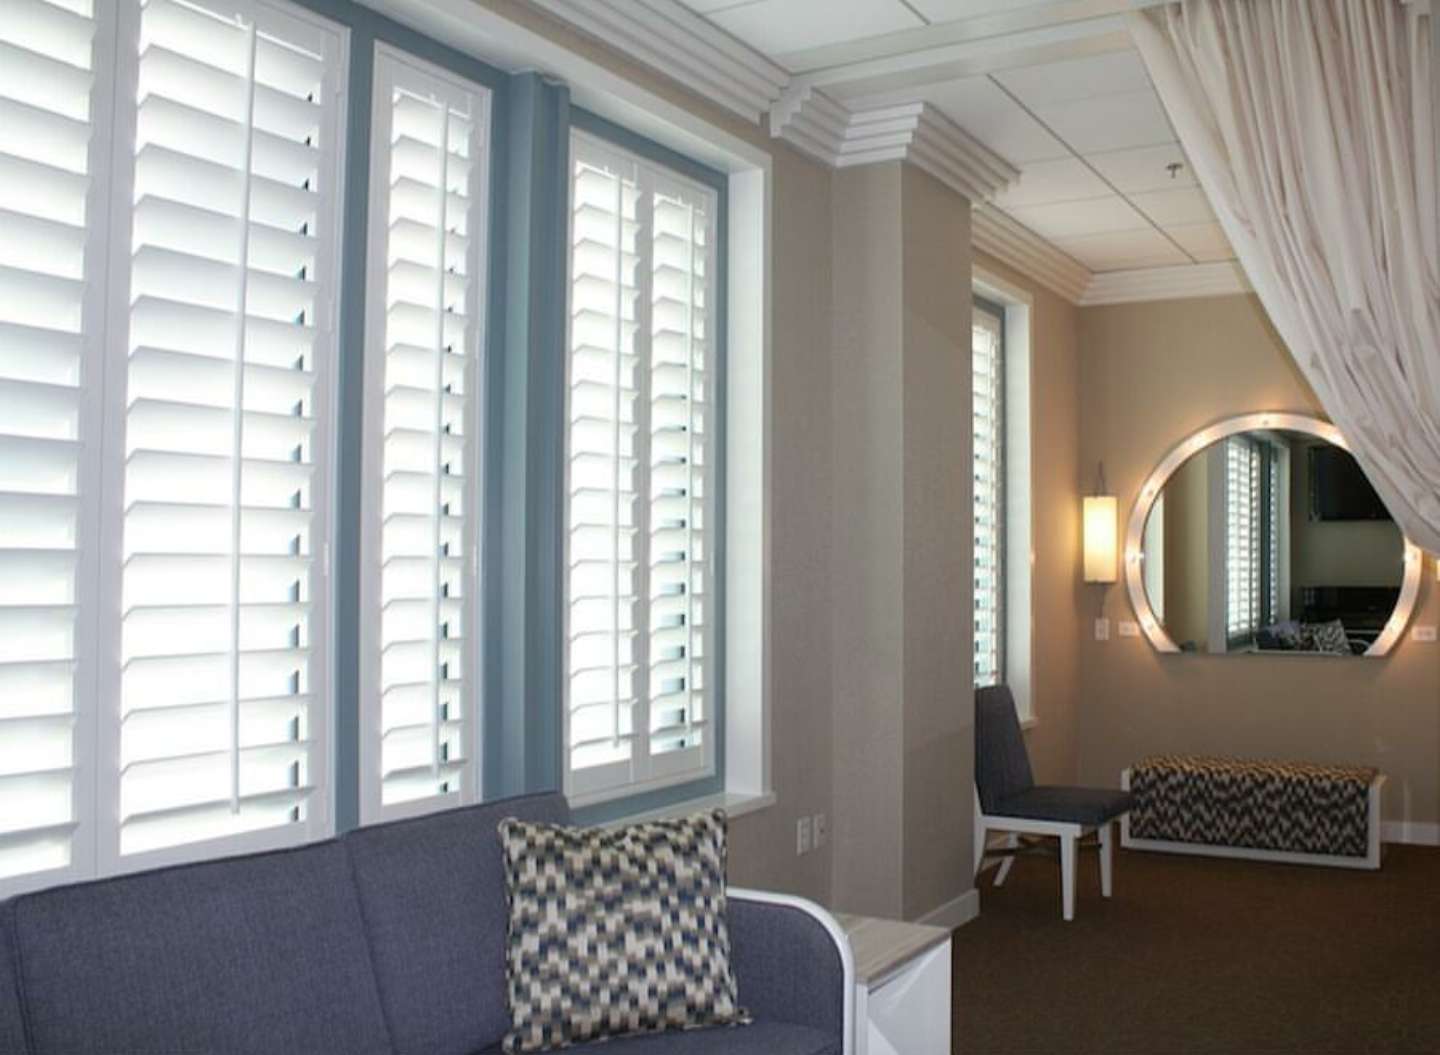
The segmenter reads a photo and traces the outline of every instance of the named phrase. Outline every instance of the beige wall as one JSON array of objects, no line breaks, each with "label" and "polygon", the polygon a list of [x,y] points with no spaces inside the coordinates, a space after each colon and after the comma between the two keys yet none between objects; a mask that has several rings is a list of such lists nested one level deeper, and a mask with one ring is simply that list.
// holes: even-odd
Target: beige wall
[{"label": "beige wall", "polygon": [[1209,634],[1210,544],[1209,536],[1210,513],[1209,457],[1205,453],[1190,457],[1176,472],[1164,487],[1164,624],[1173,641],[1183,649],[1192,642],[1196,651],[1206,651]]},{"label": "beige wall", "polygon": [[1078,773],[1076,729],[1079,680],[1079,641],[1082,629],[1096,613],[1085,610],[1085,599],[1077,590],[1080,574],[1080,500],[1087,480],[1093,480],[1094,462],[1081,462],[1079,447],[1079,309],[1045,287],[987,255],[975,253],[976,272],[1019,290],[1030,297],[1031,369],[1032,629],[1032,709],[1037,722],[1025,734],[1037,781],[1048,783],[1073,783]]},{"label": "beige wall", "polygon": [[[1433,823],[1440,819],[1440,658],[1436,646],[1404,640],[1386,660],[1284,656],[1159,656],[1142,637],[1097,642],[1087,633],[1081,647],[1080,777],[1088,783],[1115,785],[1120,769],[1151,751],[1205,752],[1374,764],[1391,775],[1389,818]],[[1102,459],[1126,519],[1141,480],[1173,444],[1195,429],[1231,414],[1262,410],[1317,411],[1317,404],[1253,297],[1238,296],[1088,308],[1081,311],[1081,452],[1084,465]],[[1432,571],[1427,565],[1416,621],[1433,625],[1440,616]],[[1105,592],[1105,608],[1112,620],[1135,618],[1121,583]],[[1104,587],[1080,586],[1085,603]]]}]

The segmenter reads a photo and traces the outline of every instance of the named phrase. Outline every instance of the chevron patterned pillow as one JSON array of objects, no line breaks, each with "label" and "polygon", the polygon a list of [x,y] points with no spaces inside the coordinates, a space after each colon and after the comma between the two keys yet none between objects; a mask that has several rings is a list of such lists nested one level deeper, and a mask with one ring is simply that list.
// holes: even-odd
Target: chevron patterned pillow
[{"label": "chevron patterned pillow", "polygon": [[512,1025],[502,1045],[510,1053],[551,1050],[610,1036],[745,1023],[750,1017],[739,1007],[726,920],[726,818],[720,810],[680,820],[650,822],[619,829],[575,829],[506,819],[500,824],[509,902],[507,957],[508,994]]}]

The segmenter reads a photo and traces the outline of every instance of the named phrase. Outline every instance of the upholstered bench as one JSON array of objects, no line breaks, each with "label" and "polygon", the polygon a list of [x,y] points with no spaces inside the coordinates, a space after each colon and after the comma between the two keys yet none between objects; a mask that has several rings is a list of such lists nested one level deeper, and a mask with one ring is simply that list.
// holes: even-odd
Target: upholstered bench
[{"label": "upholstered bench", "polygon": [[1381,796],[1386,777],[1373,768],[1272,761],[1246,761],[1212,757],[1167,755],[1149,757],[1122,773],[1122,783],[1134,796],[1134,806],[1121,825],[1122,847],[1368,869],[1380,867]]}]

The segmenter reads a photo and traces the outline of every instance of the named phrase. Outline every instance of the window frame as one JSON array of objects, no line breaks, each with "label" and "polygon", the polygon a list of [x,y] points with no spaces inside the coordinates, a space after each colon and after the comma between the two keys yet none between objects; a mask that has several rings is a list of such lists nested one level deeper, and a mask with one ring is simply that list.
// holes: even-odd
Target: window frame
[{"label": "window frame", "polygon": [[711,520],[705,527],[710,549],[710,597],[706,619],[710,661],[706,694],[709,706],[705,768],[650,775],[640,781],[631,781],[591,791],[572,793],[569,740],[568,613],[568,447],[569,443],[571,243],[573,165],[567,157],[565,240],[565,391],[559,447],[564,462],[561,518],[563,539],[560,591],[561,654],[555,658],[560,670],[560,781],[579,823],[594,823],[662,809],[677,803],[713,795],[725,790],[726,758],[726,622],[727,528],[726,481],[728,430],[728,285],[729,176],[589,111],[572,107],[566,143],[578,134],[596,140],[605,149],[627,155],[714,191],[716,206],[714,229],[715,249],[713,379],[709,432],[711,464],[706,482],[712,491]]},{"label": "window frame", "polygon": [[[491,323],[490,284],[493,213],[492,187],[495,93],[491,87],[381,40],[373,43],[373,83],[369,107],[371,141],[369,146],[364,328],[362,362],[364,397],[360,515],[360,645],[358,806],[361,825],[415,816],[480,801],[483,784],[483,734],[487,697],[484,668],[486,495]],[[473,269],[474,305],[466,393],[463,558],[469,591],[462,591],[463,735],[467,752],[458,790],[386,805],[380,773],[382,720],[380,599],[382,592],[382,545],[387,289],[388,185],[381,185],[380,176],[390,171],[390,145],[378,134],[393,127],[390,91],[401,66],[405,76],[475,100],[479,129],[471,143],[484,153],[472,164],[469,194],[476,227],[468,235],[468,267]]]},{"label": "window frame", "polygon": [[[1009,355],[1006,305],[975,292],[972,296],[972,343],[974,326],[973,317],[984,316],[993,322],[998,339],[995,356],[998,392],[995,399],[994,429],[997,439],[994,495],[996,550],[994,595],[996,652],[994,681],[982,683],[976,676],[975,686],[1007,684],[1009,677],[1009,630],[1008,623],[1010,608],[1008,562],[1010,516],[1008,508],[1010,463],[1009,450]],[[972,538],[971,567],[972,583],[978,566],[978,538]],[[974,443],[974,395],[973,391],[970,409],[971,427],[969,435]],[[972,487],[975,461],[978,452],[972,449]],[[972,672],[976,661],[972,655]]]}]

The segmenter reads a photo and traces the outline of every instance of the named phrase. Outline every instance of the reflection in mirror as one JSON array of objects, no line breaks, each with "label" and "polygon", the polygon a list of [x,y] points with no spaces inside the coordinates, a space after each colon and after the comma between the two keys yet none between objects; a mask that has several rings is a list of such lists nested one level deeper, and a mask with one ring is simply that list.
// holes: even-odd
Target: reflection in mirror
[{"label": "reflection in mirror", "polygon": [[1142,544],[1144,589],[1156,618],[1181,650],[1215,653],[1281,652],[1361,656],[1379,636],[1399,600],[1405,568],[1403,535],[1349,453],[1311,434],[1277,430],[1253,430],[1224,438],[1188,458],[1169,478],[1146,520]]}]

